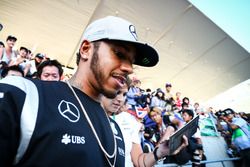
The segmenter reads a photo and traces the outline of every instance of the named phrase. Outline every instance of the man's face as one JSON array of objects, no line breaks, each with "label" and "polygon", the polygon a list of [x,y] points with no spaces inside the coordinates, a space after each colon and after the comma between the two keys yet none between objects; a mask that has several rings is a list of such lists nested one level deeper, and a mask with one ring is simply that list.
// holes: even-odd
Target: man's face
[{"label": "man's face", "polygon": [[19,53],[22,58],[27,58],[28,53],[24,50],[20,50],[20,52]]},{"label": "man's face", "polygon": [[224,121],[228,120],[227,119],[226,117],[221,115],[220,117],[219,115],[219,119],[223,120]]},{"label": "man's face", "polygon": [[190,107],[187,105],[183,105],[182,109],[188,109]]},{"label": "man's face", "polygon": [[46,81],[59,81],[60,79],[59,71],[57,67],[55,66],[45,66],[42,71],[40,79]]},{"label": "man's face", "polygon": [[234,118],[233,114],[228,114],[230,115],[225,116],[225,119],[230,122],[232,122],[233,118]]},{"label": "man's face", "polygon": [[37,63],[41,63],[44,59],[45,58],[37,56],[36,55],[35,60]]},{"label": "man's face", "polygon": [[166,86],[166,92],[170,92],[172,87],[170,86]]},{"label": "man's face", "polygon": [[195,104],[194,107],[196,109],[200,108],[199,107],[199,104]]},{"label": "man's face", "polygon": [[109,115],[116,114],[120,111],[121,107],[125,105],[124,104],[126,98],[126,94],[128,90],[127,86],[124,86],[123,88],[119,90],[115,98],[111,99],[112,98],[108,98],[104,96],[102,97],[101,102],[104,109]]},{"label": "man's face", "polygon": [[14,47],[16,41],[12,39],[11,40],[7,40],[6,42],[9,47],[12,48]]},{"label": "man's face", "polygon": [[176,95],[177,98],[180,98],[181,94],[180,92],[177,92]]},{"label": "man's face", "polygon": [[92,59],[91,60],[90,67],[94,77],[93,79],[92,85],[95,89],[99,90],[100,93],[109,98],[114,98],[119,90],[124,86],[127,76],[133,72],[132,65],[134,61],[136,52],[134,46],[128,43],[120,42],[116,42],[112,41],[104,42],[98,42],[99,46],[93,46],[95,47]]}]

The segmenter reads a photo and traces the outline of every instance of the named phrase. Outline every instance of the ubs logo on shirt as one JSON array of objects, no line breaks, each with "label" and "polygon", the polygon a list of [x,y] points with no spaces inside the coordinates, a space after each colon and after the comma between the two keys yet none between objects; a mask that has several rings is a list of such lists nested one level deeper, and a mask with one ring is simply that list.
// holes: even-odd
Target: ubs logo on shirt
[{"label": "ubs logo on shirt", "polygon": [[63,135],[61,141],[62,143],[66,145],[71,143],[72,144],[85,144],[85,138],[84,136],[80,136],[68,135],[67,133]]}]

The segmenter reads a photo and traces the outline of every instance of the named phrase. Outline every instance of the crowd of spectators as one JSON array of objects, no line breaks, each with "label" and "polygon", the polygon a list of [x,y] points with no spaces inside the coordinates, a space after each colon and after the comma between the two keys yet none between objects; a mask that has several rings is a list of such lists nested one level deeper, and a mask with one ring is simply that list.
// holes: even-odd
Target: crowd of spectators
[{"label": "crowd of spectators", "polygon": [[[164,92],[161,88],[159,88],[152,92],[150,88],[144,90],[140,88],[141,81],[136,78],[132,78],[134,84],[130,87],[128,96],[127,97],[128,102],[134,101],[130,105],[128,112],[136,117],[142,124],[141,141],[141,145],[144,152],[150,152],[155,148],[160,141],[159,140],[169,129],[171,126],[173,132],[183,126],[187,122],[186,117],[192,118],[198,115],[201,118],[211,118],[219,132],[224,136],[228,147],[227,154],[228,152],[229,157],[240,157],[242,160],[235,162],[237,166],[248,162],[250,162],[248,157],[250,148],[249,146],[245,146],[243,150],[236,145],[238,144],[233,141],[237,135],[235,131],[233,131],[231,127],[234,121],[229,121],[225,116],[228,110],[232,110],[233,109],[228,109],[216,111],[211,107],[205,109],[200,106],[199,102],[191,103],[189,97],[182,97],[181,92],[177,91],[174,96],[172,90],[172,84],[168,83],[164,84],[166,89]],[[180,154],[172,158],[166,157],[164,163],[171,163],[183,164],[190,160],[193,162],[193,166],[206,166],[200,163],[201,160],[206,160],[206,155],[203,148],[201,134],[198,128],[199,135],[195,134],[191,140],[195,142],[195,149],[190,152],[189,149],[189,157],[187,153],[182,155]],[[250,144],[250,135],[248,135],[250,129],[249,122],[249,115],[241,112],[239,113],[233,112],[236,118],[241,118],[245,121],[247,128],[247,136],[243,142],[247,145]],[[137,113],[143,112],[147,113],[142,117]],[[134,96],[130,95],[134,92]],[[239,125],[236,129],[240,129]]]},{"label": "crowd of spectators", "polygon": [[26,47],[22,46],[17,50],[14,50],[15,42],[16,44],[17,39],[15,36],[9,35],[6,39],[5,43],[1,41],[0,42],[0,78],[3,78],[10,75],[14,75],[32,78],[36,78],[44,80],[61,80],[63,76],[63,69],[61,64],[56,60],[51,60],[46,54],[38,53],[34,55],[31,51],[31,50]]},{"label": "crowd of spectators", "polygon": [[[141,144],[142,148],[144,152],[149,152],[153,150],[157,145],[160,141],[162,136],[168,134],[169,136],[177,130],[182,127],[195,116],[203,113],[199,107],[199,103],[196,102],[196,108],[191,104],[188,97],[181,98],[181,93],[177,92],[175,97],[171,91],[172,87],[172,84],[168,83],[165,84],[165,91],[159,88],[152,92],[150,88],[146,89],[146,91],[140,88],[141,81],[136,78],[132,78],[132,86],[128,89],[127,100],[130,106],[128,112],[135,116],[142,123]],[[187,150],[182,151],[176,155],[166,157],[163,163],[176,163],[181,165],[187,163],[190,159],[193,163],[193,166],[201,166],[200,161],[205,159],[200,134],[193,138],[193,148],[189,147]],[[191,113],[190,119],[188,121],[183,118],[185,114],[183,113]],[[139,111],[145,112],[144,117],[138,116]],[[195,113],[192,111],[196,111]],[[130,102],[133,101],[133,103]]]}]

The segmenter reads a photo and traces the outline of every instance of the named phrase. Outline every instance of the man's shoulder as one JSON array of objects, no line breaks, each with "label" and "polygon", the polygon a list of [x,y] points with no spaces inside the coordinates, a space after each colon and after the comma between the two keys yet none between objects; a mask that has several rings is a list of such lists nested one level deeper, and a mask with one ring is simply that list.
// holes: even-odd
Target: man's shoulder
[{"label": "man's shoulder", "polygon": [[35,79],[22,77],[16,76],[8,76],[0,80],[0,82],[1,87],[14,87],[23,90],[25,92],[33,88],[38,89],[36,90],[43,89],[45,86],[46,88],[51,87],[52,90],[55,86],[56,87],[62,83],[63,82],[56,81],[58,82],[47,81],[43,81],[39,79]]},{"label": "man's shoulder", "polygon": [[15,76],[8,76],[6,77],[1,80],[0,79],[0,84],[3,84],[13,86],[20,88],[22,88],[26,86],[24,85],[31,84],[32,82],[32,81],[23,77]]}]

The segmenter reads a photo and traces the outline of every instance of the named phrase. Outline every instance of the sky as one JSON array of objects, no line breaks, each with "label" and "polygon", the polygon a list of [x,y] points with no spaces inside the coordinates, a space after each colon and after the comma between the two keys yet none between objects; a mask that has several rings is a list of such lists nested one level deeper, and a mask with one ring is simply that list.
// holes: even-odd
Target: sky
[{"label": "sky", "polygon": [[236,41],[244,48],[250,53],[250,4],[250,0],[188,0],[197,8],[209,18],[217,25]]},{"label": "sky", "polygon": [[[217,25],[237,42],[250,53],[250,0],[189,0],[190,2]],[[238,112],[242,111],[245,112],[250,113],[250,107],[249,103],[250,99],[250,79],[249,79],[241,83],[222,93],[207,101],[207,106],[212,106],[216,109],[228,108],[229,107],[233,109]]]}]

